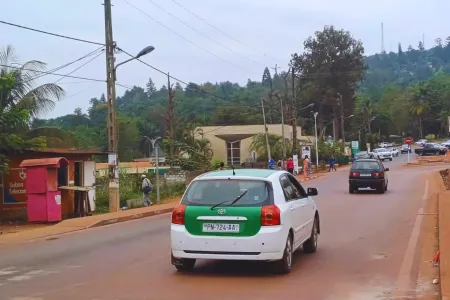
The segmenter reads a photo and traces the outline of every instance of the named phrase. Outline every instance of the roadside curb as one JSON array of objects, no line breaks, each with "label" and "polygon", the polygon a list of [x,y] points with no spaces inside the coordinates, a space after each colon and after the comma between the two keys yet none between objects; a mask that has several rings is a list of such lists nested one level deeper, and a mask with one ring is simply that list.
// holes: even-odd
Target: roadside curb
[{"label": "roadside curb", "polygon": [[135,220],[162,214],[169,213],[173,211],[173,207],[169,208],[158,210],[135,214],[133,215],[126,216],[113,219],[103,220],[97,222],[87,227],[88,228],[94,228],[109,225]]}]

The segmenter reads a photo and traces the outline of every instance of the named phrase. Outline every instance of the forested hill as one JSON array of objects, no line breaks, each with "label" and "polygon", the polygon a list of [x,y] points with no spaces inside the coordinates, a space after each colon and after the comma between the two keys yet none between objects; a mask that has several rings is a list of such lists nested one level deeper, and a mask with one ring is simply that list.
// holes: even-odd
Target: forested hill
[{"label": "forested hill", "polygon": [[[273,74],[266,68],[262,74],[262,80],[258,82],[249,81],[244,87],[231,82],[197,84],[191,83],[186,87],[174,82],[176,127],[175,138],[181,139],[191,129],[198,125],[261,124],[260,98],[268,93],[271,86],[282,94],[285,90],[285,73]],[[444,42],[437,38],[435,47],[425,51],[421,43],[414,50],[411,46],[404,51],[399,44],[397,53],[382,53],[366,57],[367,69],[364,80],[359,84],[359,95],[365,99],[367,108],[384,111],[376,105],[383,99],[386,88],[395,86],[395,97],[399,98],[398,94],[415,83],[433,78],[434,74],[450,73],[450,37]],[[168,88],[164,86],[158,89],[150,78],[146,87],[135,87],[117,99],[119,115],[119,154],[122,161],[145,155],[148,148],[140,136],[165,136],[165,122],[163,116],[167,110]],[[85,112],[77,108],[73,114],[47,120],[37,119],[32,122],[32,127],[56,126],[72,133],[78,140],[77,147],[106,149],[106,105],[104,96],[90,99],[90,108]],[[402,126],[389,119],[388,113],[384,112],[384,118],[379,118],[374,122],[372,130],[376,130],[382,134],[400,134],[403,127],[408,129],[416,118],[412,115],[406,116]],[[280,122],[279,102],[274,99],[266,105],[268,123]],[[306,132],[311,131],[311,123],[309,115],[299,119],[300,125],[305,126]],[[430,128],[439,128],[444,123],[435,125],[429,124]],[[305,105],[299,97],[297,106]],[[413,112],[409,105],[407,111]],[[361,120],[355,117],[354,122]],[[436,111],[445,109],[441,107]],[[415,115],[419,115],[417,109]]]},{"label": "forested hill", "polygon": [[428,50],[424,49],[422,42],[419,42],[417,48],[409,46],[405,51],[400,43],[396,54],[393,52],[373,55],[366,58],[368,69],[364,80],[360,86],[370,94],[379,96],[384,86],[392,84],[396,84],[402,87],[406,87],[415,82],[429,79],[436,71],[442,69],[444,73],[450,74],[450,37],[448,37],[444,43],[441,38],[436,39],[436,46]]}]

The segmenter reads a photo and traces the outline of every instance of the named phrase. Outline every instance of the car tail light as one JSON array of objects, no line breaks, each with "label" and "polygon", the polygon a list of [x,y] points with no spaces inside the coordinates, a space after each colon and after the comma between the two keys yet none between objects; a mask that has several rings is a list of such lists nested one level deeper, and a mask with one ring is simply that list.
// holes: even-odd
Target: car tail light
[{"label": "car tail light", "polygon": [[360,173],[358,172],[350,172],[349,176],[350,174],[350,177],[359,177],[360,175]]},{"label": "car tail light", "polygon": [[179,204],[173,209],[172,214],[172,224],[184,225],[185,223],[185,214],[186,206],[182,204]]},{"label": "car tail light", "polygon": [[275,205],[272,205],[268,206],[263,206],[261,212],[261,226],[269,226],[280,225],[281,223],[281,213],[279,208]]},{"label": "car tail light", "polygon": [[372,172],[372,177],[384,177],[384,172]]}]

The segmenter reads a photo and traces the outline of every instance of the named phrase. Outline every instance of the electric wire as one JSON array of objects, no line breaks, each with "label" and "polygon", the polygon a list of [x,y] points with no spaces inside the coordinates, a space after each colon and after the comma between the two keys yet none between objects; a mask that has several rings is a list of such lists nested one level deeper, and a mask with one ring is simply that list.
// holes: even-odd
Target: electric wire
[{"label": "electric wire", "polygon": [[62,35],[46,31],[40,30],[33,28],[28,27],[21,25],[16,24],[0,20],[0,23],[3,24],[28,30],[41,33],[58,37],[72,40],[86,43],[104,46],[107,46],[103,43],[95,42],[78,38]]},{"label": "electric wire", "polygon": [[247,48],[264,56],[269,57],[277,61],[281,62],[282,61],[274,57],[269,56],[269,55],[258,50],[243,43],[237,39],[222,30],[215,26],[210,23],[203,18],[196,14],[195,13],[179,3],[178,1],[172,0],[171,1],[189,13],[209,26],[219,32],[238,43],[239,44]]},{"label": "electric wire", "polygon": [[262,63],[254,60],[250,58],[235,51],[227,46],[224,45],[211,38],[207,35],[201,32],[186,22],[176,16],[159,5],[153,1],[151,0],[146,0],[151,3],[158,8],[174,18],[200,35],[204,37],[219,46],[246,59],[252,62],[253,63],[266,67],[267,66]]},{"label": "electric wire", "polygon": [[196,47],[201,50],[235,67],[236,68],[243,70],[250,73],[257,74],[259,74],[258,73],[251,71],[233,63],[206,49],[193,42],[176,31],[172,29],[163,23],[157,20],[127,0],[122,0],[126,3],[147,17],[165,28],[178,36]]}]

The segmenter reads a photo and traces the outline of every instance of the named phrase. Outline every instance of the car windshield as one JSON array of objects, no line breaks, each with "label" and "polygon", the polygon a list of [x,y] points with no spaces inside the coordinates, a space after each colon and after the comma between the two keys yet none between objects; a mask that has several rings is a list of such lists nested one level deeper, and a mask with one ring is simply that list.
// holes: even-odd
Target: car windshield
[{"label": "car windshield", "polygon": [[185,205],[198,206],[212,206],[224,202],[224,206],[229,204],[244,192],[247,191],[243,197],[232,206],[262,206],[266,205],[271,201],[269,185],[265,182],[260,180],[244,180],[214,179],[212,180],[199,180],[194,182],[190,185],[183,198],[181,203]]},{"label": "car windshield", "polygon": [[360,152],[355,155],[357,156],[366,156],[369,154],[367,152],[363,151],[364,152]]},{"label": "car windshield", "polygon": [[378,162],[370,161],[357,161],[353,163],[352,168],[352,169],[365,170],[369,170],[380,169],[380,166]]},{"label": "car windshield", "polygon": [[377,152],[387,152],[389,151],[385,148],[380,148],[378,149],[374,150]]}]

